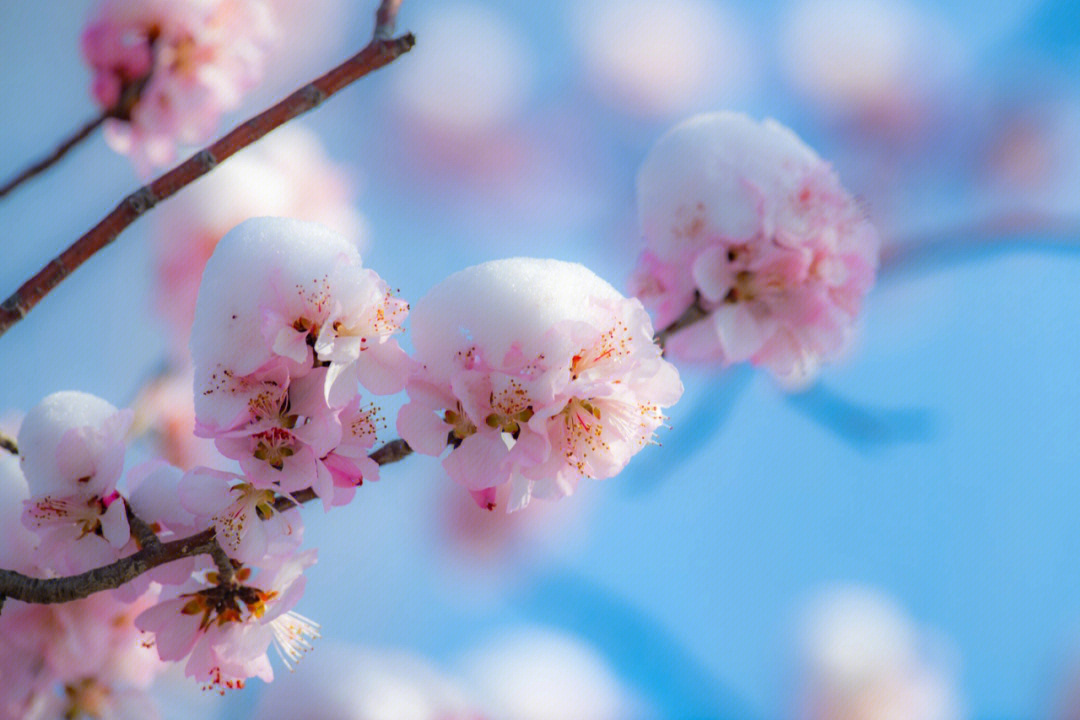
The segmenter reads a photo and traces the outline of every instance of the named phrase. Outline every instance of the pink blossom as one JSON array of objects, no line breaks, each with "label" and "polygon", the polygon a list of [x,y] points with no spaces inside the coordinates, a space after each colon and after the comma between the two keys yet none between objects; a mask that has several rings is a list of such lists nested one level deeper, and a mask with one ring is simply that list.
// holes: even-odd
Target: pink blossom
[{"label": "pink blossom", "polygon": [[197,437],[194,433],[195,427],[195,415],[192,391],[194,373],[188,363],[183,369],[173,369],[147,383],[132,404],[134,415],[131,435],[150,446],[152,455],[160,457],[171,465],[184,470],[200,465],[212,465],[220,463],[220,456],[209,439]]},{"label": "pink blossom", "polygon": [[25,718],[87,717],[110,718],[139,717],[157,718],[156,710],[144,690],[164,667],[141,642],[132,619],[156,601],[156,591],[135,598],[121,599],[117,592],[103,592],[75,602],[55,605],[26,605],[8,600],[0,617],[0,646],[6,650],[0,656],[0,717]]},{"label": "pink blossom", "polygon": [[302,527],[299,515],[295,510],[281,513],[274,508],[275,494],[272,490],[256,488],[237,475],[203,468],[197,468],[184,475],[179,485],[179,499],[184,508],[199,518],[203,524],[213,524],[218,541],[229,556],[238,561],[249,564],[261,563],[270,554],[291,554],[302,540]]},{"label": "pink blossom", "polygon": [[173,598],[148,609],[135,619],[136,627],[154,634],[154,643],[161,659],[177,661],[188,658],[184,672],[209,687],[220,690],[243,687],[247,678],[256,676],[268,682],[274,677],[266,652],[272,642],[288,668],[310,649],[310,640],[318,636],[316,624],[291,611],[302,594],[305,582],[302,571],[316,561],[314,550],[283,559],[259,572],[252,582],[250,569],[244,568],[237,572],[234,583],[218,585],[216,574],[208,572],[205,582],[195,578]]},{"label": "pink blossom", "polygon": [[349,240],[362,250],[367,243],[367,230],[363,219],[354,208],[355,183],[348,170],[330,160],[316,135],[296,122],[291,122],[235,156],[162,207],[156,231],[157,304],[163,315],[171,321],[182,346],[186,347],[194,313],[198,288],[204,267],[221,237],[234,226],[248,218],[271,215],[320,222]]},{"label": "pink blossom", "polygon": [[[24,503],[23,523],[43,536],[39,551],[47,559],[72,549],[68,559],[81,566],[111,559],[108,547],[119,549],[129,541],[129,531],[125,504],[115,487],[122,471],[126,447],[124,438],[131,423],[131,412],[118,410],[105,401],[84,393],[70,391],[51,394],[28,413],[21,426],[18,438],[23,468],[30,496]],[[84,538],[88,539],[75,551],[71,544]]]},{"label": "pink blossom", "polygon": [[241,223],[221,241],[205,272],[192,337],[196,382],[196,433],[214,439],[222,454],[239,462],[248,482],[256,488],[290,493],[311,486],[327,506],[345,502],[361,479],[378,477],[376,468],[362,451],[374,444],[371,410],[359,411],[359,384],[378,394],[397,392],[404,386],[409,361],[395,339],[408,306],[394,297],[376,273],[362,268],[354,245],[316,224],[277,218],[262,218]]},{"label": "pink blossom", "polygon": [[493,504],[496,486],[512,481],[509,510],[525,506],[531,497],[555,498],[572,493],[580,477],[607,478],[617,474],[640,448],[649,443],[663,419],[660,409],[676,402],[683,389],[675,367],[661,358],[649,319],[639,301],[625,298],[584,266],[552,260],[518,258],[487,263],[456,273],[439,284],[418,304],[413,316],[413,334],[418,364],[407,386],[411,401],[398,413],[397,430],[419,452],[438,456],[448,442],[454,447],[442,463],[450,476],[474,493],[481,504]]},{"label": "pink blossom", "polygon": [[770,120],[758,124],[742,114],[723,112],[694,117],[667,132],[651,150],[638,175],[638,201],[645,246],[633,284],[635,293],[655,314],[658,326],[667,326],[697,299],[708,317],[671,336],[667,350],[676,356],[717,362],[724,366],[745,361],[766,367],[784,384],[801,385],[813,378],[822,362],[839,358],[849,346],[862,301],[873,282],[878,260],[878,236],[852,197],[845,192],[832,169],[789,130]]},{"label": "pink blossom", "polygon": [[163,0],[104,0],[82,36],[82,53],[94,72],[91,94],[110,118],[106,125],[106,139],[116,151],[130,155],[141,168],[170,163],[175,156],[177,143],[196,144],[208,139],[223,112],[237,107],[243,94],[260,80],[265,52],[276,31],[269,6],[260,0],[201,0],[190,2]]}]

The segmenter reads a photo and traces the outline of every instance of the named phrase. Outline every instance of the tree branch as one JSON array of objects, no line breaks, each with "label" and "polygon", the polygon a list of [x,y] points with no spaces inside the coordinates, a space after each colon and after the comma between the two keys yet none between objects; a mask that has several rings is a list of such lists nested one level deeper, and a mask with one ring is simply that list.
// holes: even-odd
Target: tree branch
[{"label": "tree branch", "polygon": [[16,440],[8,435],[0,431],[0,448],[14,455],[19,455],[19,450]]},{"label": "tree branch", "polygon": [[707,317],[710,313],[702,304],[702,299],[700,293],[696,291],[693,303],[684,311],[682,315],[666,327],[656,333],[654,339],[663,352],[667,342],[673,334]]},{"label": "tree branch", "polygon": [[[213,526],[189,537],[162,543],[156,539],[140,538],[141,530],[136,529],[136,525],[140,525],[153,536],[153,532],[140,520],[132,514],[135,520],[136,540],[142,545],[140,550],[111,564],[73,576],[45,579],[30,577],[14,571],[0,569],[0,610],[6,597],[29,603],[46,604],[68,602],[84,598],[99,592],[119,587],[151,569],[182,558],[209,554],[218,565],[219,577],[226,582],[232,572],[232,564],[217,543]],[[412,451],[404,440],[397,439],[387,443],[368,455],[380,465],[396,462],[408,456]],[[309,488],[293,494],[295,502],[283,497],[276,500],[275,507],[280,511],[314,499],[316,494]]]},{"label": "tree branch", "polygon": [[[48,293],[91,256],[112,242],[120,233],[154,205],[171,196],[237,152],[286,122],[317,106],[328,97],[358,79],[388,64],[411,49],[415,41],[411,32],[394,39],[376,37],[360,52],[329,72],[300,89],[269,109],[247,121],[173,169],[128,196],[100,222],[28,280],[0,305],[0,335],[20,320]],[[377,21],[393,22],[399,0],[380,4]],[[387,25],[381,23],[376,29],[386,30]]]},{"label": "tree branch", "polygon": [[0,198],[4,197],[17,187],[50,167],[61,159],[74,147],[89,136],[111,115],[107,112],[103,112],[87,122],[72,135],[63,141],[52,153],[25,169],[5,183],[0,188]]}]

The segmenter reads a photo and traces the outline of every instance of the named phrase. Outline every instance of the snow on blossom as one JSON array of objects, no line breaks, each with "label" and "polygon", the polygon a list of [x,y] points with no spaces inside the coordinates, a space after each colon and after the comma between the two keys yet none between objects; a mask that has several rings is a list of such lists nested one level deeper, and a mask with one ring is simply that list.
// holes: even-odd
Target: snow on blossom
[{"label": "snow on blossom", "polygon": [[376,478],[375,465],[359,457],[361,450],[374,444],[371,412],[358,410],[359,384],[376,395],[401,391],[408,372],[408,359],[395,338],[408,309],[373,271],[363,268],[355,245],[318,224],[281,218],[257,218],[240,224],[223,238],[208,263],[200,291],[192,337],[195,384],[196,434],[213,438],[223,455],[239,461],[248,482],[257,488],[292,492],[312,486],[327,506],[344,503],[360,480]]},{"label": "snow on blossom", "polygon": [[508,511],[524,507],[532,497],[555,498],[571,494],[581,476],[599,479],[614,476],[651,438],[664,419],[660,409],[676,402],[683,391],[676,369],[660,357],[648,316],[639,301],[626,298],[582,265],[552,260],[516,258],[490,262],[455,273],[432,289],[417,306],[411,319],[417,364],[407,386],[410,399],[398,415],[397,430],[417,452],[438,456],[449,442],[453,448],[442,464],[452,478],[472,492],[481,505],[493,506],[497,486],[512,481]]},{"label": "snow on blossom", "polygon": [[125,437],[133,418],[130,411],[120,411],[104,400],[82,392],[64,391],[48,396],[25,416],[18,435],[22,466],[30,496],[24,505],[23,523],[42,535],[41,552],[47,556],[70,549],[71,543],[89,537],[89,544],[84,543],[78,552],[87,563],[109,556],[96,537],[115,549],[123,547],[130,537],[124,502],[115,488],[122,472],[126,448]]},{"label": "snow on blossom", "polygon": [[161,209],[155,231],[157,307],[171,323],[181,345],[186,346],[194,313],[199,282],[205,265],[220,238],[234,226],[246,219],[270,215],[292,217],[321,223],[352,241],[362,250],[367,243],[367,230],[363,219],[354,207],[354,181],[347,169],[330,160],[317,135],[296,122],[291,122],[236,155],[212,173],[201,178]]},{"label": "snow on blossom", "polygon": [[233,582],[219,584],[216,573],[206,573],[204,577],[193,577],[189,583],[175,591],[176,596],[142,612],[134,621],[138,628],[153,635],[153,643],[161,660],[178,661],[188,657],[184,673],[211,688],[221,691],[243,687],[247,678],[258,677],[268,682],[273,679],[273,672],[266,653],[272,643],[287,668],[296,662],[311,648],[310,641],[318,635],[318,625],[292,611],[302,594],[306,580],[302,572],[315,562],[315,550],[280,558],[264,567],[252,578],[252,570],[246,567],[237,571]]},{"label": "snow on blossom", "polygon": [[460,684],[424,659],[399,650],[378,650],[340,645],[320,646],[319,651],[297,669],[293,675],[280,679],[266,689],[251,717],[263,720],[290,720],[297,717],[335,718],[339,720],[479,720],[486,717],[461,689]]},{"label": "snow on blossom", "polygon": [[274,508],[275,494],[273,490],[257,488],[246,482],[239,475],[202,468],[196,468],[184,475],[179,484],[179,500],[184,508],[207,524],[215,526],[217,540],[231,558],[246,564],[261,564],[268,555],[282,555],[294,552],[302,539],[302,526],[299,514],[296,510],[279,512]]},{"label": "snow on blossom", "polygon": [[721,112],[696,116],[674,127],[658,140],[640,169],[637,180],[639,212],[645,247],[632,283],[634,293],[652,310],[658,327],[668,326],[696,301],[708,317],[671,335],[666,348],[673,356],[717,362],[724,366],[745,361],[768,368],[784,385],[797,386],[811,381],[822,362],[840,358],[852,340],[861,303],[874,281],[878,258],[879,238],[855,201],[841,186],[833,170],[788,129],[769,119],[759,124],[741,113]]},{"label": "snow on blossom", "polygon": [[105,127],[107,141],[115,151],[131,155],[137,166],[146,169],[173,161],[177,143],[194,144],[208,140],[223,113],[238,106],[244,93],[260,81],[265,55],[277,31],[269,5],[261,0],[196,0],[188,2],[169,0],[104,0],[82,35],[82,52],[94,75],[90,93],[109,117]]},{"label": "snow on blossom", "polygon": [[894,600],[872,589],[856,585],[825,590],[809,603],[803,614],[797,660],[799,686],[795,690],[794,716],[800,720],[878,720],[885,717],[903,720],[958,720],[966,716],[957,690],[955,661],[944,640],[915,623]]}]

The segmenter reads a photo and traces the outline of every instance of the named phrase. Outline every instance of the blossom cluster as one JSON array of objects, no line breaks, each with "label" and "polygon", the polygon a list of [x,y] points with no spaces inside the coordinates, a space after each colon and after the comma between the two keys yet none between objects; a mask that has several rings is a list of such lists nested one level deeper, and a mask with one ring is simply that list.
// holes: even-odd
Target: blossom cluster
[{"label": "blossom cluster", "polygon": [[176,2],[172,0],[104,0],[82,36],[82,52],[93,73],[91,94],[109,118],[106,124],[107,141],[116,151],[131,155],[137,166],[144,169],[169,163],[175,156],[177,143],[193,144],[208,140],[223,112],[237,107],[243,94],[260,80],[266,52],[277,33],[271,7],[265,0],[200,0],[196,2]]},{"label": "blossom cluster", "polygon": [[[0,470],[0,566],[41,578],[69,576],[112,563],[155,544],[199,536],[213,549],[155,566],[126,585],[56,609],[11,603],[0,619],[0,637],[20,651],[0,658],[0,677],[21,679],[0,688],[0,712],[29,717],[118,714],[153,716],[141,691],[162,662],[185,662],[185,672],[210,689],[237,688],[250,678],[273,679],[268,650],[272,643],[288,667],[307,649],[319,626],[294,612],[316,551],[301,550],[303,526],[297,506],[315,496],[326,510],[349,503],[362,483],[379,479],[379,464],[371,455],[384,420],[372,397],[408,392],[394,426],[412,451],[442,458],[441,466],[482,508],[520,510],[534,498],[555,499],[574,493],[582,478],[611,479],[653,438],[684,390],[671,355],[764,365],[786,383],[804,382],[849,343],[860,304],[874,278],[878,238],[829,168],[788,130],[726,113],[692,119],[663,136],[644,164],[638,181],[645,250],[629,299],[583,265],[550,259],[514,258],[487,262],[453,273],[411,308],[361,259],[356,240],[315,222],[277,217],[248,218],[227,232],[214,225],[197,264],[206,258],[189,335],[193,434],[213,446],[221,463],[191,463],[189,450],[125,469],[131,431],[152,422],[83,392],[51,394],[27,414],[18,433],[19,462],[5,455]],[[155,82],[142,50],[156,63],[172,30],[156,26],[99,69],[125,75],[98,80],[104,103],[129,82]],[[87,43],[105,46],[118,25],[91,28]],[[241,13],[248,3],[208,2],[198,8]],[[406,317],[411,325],[412,357],[398,343]],[[705,318],[687,326],[682,320],[693,310]],[[71,642],[93,645],[93,652],[74,652]],[[151,648],[157,661],[140,660]]]},{"label": "blossom cluster", "polygon": [[654,312],[658,326],[670,325],[694,304],[709,317],[673,334],[667,348],[676,357],[714,362],[724,366],[745,361],[765,367],[785,385],[800,386],[812,380],[823,362],[839,358],[850,345],[861,304],[874,279],[878,255],[878,236],[852,197],[842,188],[833,170],[788,129],[771,120],[759,123],[740,113],[725,112],[696,116],[669,130],[652,148],[637,178],[639,215],[645,246],[634,279],[634,293]]}]

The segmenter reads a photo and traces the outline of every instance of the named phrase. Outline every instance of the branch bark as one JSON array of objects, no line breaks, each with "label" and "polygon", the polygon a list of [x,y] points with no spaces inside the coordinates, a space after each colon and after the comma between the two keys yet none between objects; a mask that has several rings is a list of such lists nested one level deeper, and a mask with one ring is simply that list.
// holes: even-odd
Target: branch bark
[{"label": "branch bark", "polygon": [[18,455],[19,451],[17,443],[15,439],[0,431],[0,448],[14,455]]},{"label": "branch bark", "polygon": [[218,164],[286,122],[317,106],[328,97],[360,78],[388,64],[411,49],[416,41],[411,33],[395,38],[382,38],[379,33],[391,33],[399,1],[388,0],[379,6],[376,35],[364,49],[321,77],[301,88],[274,106],[247,121],[173,169],[128,196],[100,222],[28,280],[0,305],[0,335],[19,321],[54,288],[90,257],[109,244],[141,215],[212,169]]},{"label": "branch bark", "polygon": [[654,339],[663,352],[669,338],[677,332],[707,317],[710,313],[702,304],[700,293],[695,292],[694,302],[684,311],[682,315],[666,327],[656,332]]},{"label": "branch bark", "polygon": [[52,153],[23,170],[0,187],[0,198],[4,197],[20,185],[44,171],[62,159],[68,152],[94,132],[109,116],[109,112],[103,112],[87,122],[73,134],[62,142]]},{"label": "branch bark", "polygon": [[[46,604],[68,602],[84,598],[95,593],[119,587],[151,569],[182,558],[209,554],[219,567],[219,576],[226,579],[231,572],[231,564],[216,541],[214,528],[210,528],[189,537],[161,543],[146,524],[136,518],[136,537],[141,546],[140,550],[111,564],[73,576],[45,579],[30,577],[14,571],[0,569],[0,610],[7,597],[29,603]],[[381,465],[397,462],[413,452],[404,440],[395,439],[377,449],[368,456]],[[283,497],[276,500],[275,507],[280,511],[314,499],[316,495],[310,488],[293,494],[294,501]]]}]

